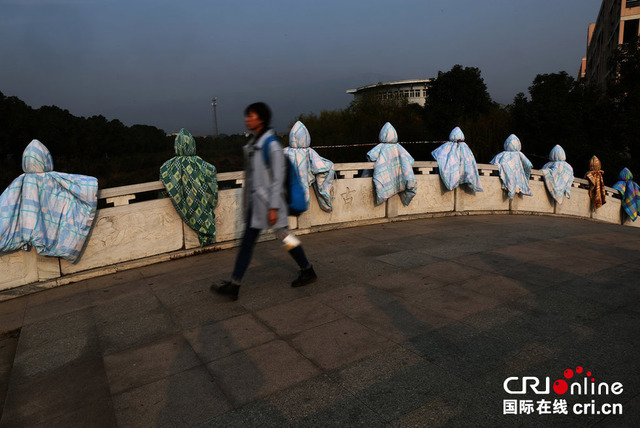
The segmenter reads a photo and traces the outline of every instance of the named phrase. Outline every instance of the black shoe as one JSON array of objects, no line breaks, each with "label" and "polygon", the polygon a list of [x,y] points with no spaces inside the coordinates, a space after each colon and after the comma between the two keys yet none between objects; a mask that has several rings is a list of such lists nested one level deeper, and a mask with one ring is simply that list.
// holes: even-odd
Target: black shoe
[{"label": "black shoe", "polygon": [[215,292],[221,295],[227,295],[230,299],[234,301],[238,299],[239,290],[240,286],[229,281],[223,281],[217,285],[215,284],[211,285],[211,291]]},{"label": "black shoe", "polygon": [[299,287],[307,285],[316,281],[317,280],[317,276],[312,266],[309,267],[309,268],[301,270],[298,277],[291,283],[291,287]]}]

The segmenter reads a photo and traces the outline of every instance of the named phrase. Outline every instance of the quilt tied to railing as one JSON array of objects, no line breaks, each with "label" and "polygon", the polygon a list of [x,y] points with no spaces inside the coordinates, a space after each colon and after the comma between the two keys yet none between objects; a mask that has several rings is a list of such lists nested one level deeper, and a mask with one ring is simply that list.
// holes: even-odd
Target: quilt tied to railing
[{"label": "quilt tied to railing", "polygon": [[184,222],[197,233],[200,244],[207,245],[214,242],[216,233],[214,208],[217,204],[218,196],[217,173],[216,168],[196,155],[196,144],[194,139],[188,131],[183,128],[175,138],[174,147],[176,156],[164,163],[160,169],[160,178],[176,210]]},{"label": "quilt tied to railing", "polygon": [[7,252],[21,249],[28,250],[32,245],[40,255],[60,257],[73,262],[78,260],[96,214],[98,183],[96,178],[87,176],[63,173],[53,171],[53,159],[48,149],[39,140],[33,140],[23,152],[22,165],[24,173],[14,180],[0,196],[0,252]]},{"label": "quilt tied to railing", "polygon": [[307,204],[309,203],[310,193],[309,188],[313,185],[320,208],[328,213],[332,211],[331,191],[335,175],[334,167],[332,162],[318,155],[318,153],[310,147],[310,135],[303,122],[297,121],[292,128],[289,135],[289,147],[284,148],[284,152],[289,158],[295,166],[305,193]]},{"label": "quilt tied to railing", "polygon": [[465,142],[465,138],[460,128],[456,127],[450,132],[449,141],[443,144],[432,152],[432,155],[437,162],[441,179],[448,190],[452,190],[462,184],[467,184],[474,191],[483,191],[475,158],[469,147]]},{"label": "quilt tied to railing", "polygon": [[489,163],[499,166],[499,175],[502,183],[502,187],[508,191],[509,199],[513,199],[516,193],[532,196],[532,192],[529,185],[530,174],[533,165],[521,151],[521,143],[517,136],[511,134],[506,140],[504,144],[504,151],[495,156]]},{"label": "quilt tied to railing", "polygon": [[547,162],[542,168],[543,176],[545,183],[547,189],[553,198],[560,204],[562,204],[564,194],[569,200],[571,187],[574,179],[573,174],[573,169],[566,161],[566,153],[560,145],[556,145],[551,151],[549,156],[550,162]]},{"label": "quilt tied to railing", "polygon": [[635,221],[638,216],[638,213],[640,201],[640,186],[632,180],[633,176],[629,169],[625,168],[620,172],[617,182],[612,187],[620,192],[622,198],[622,205],[625,211],[631,220]]},{"label": "quilt tied to railing", "polygon": [[403,205],[408,206],[415,195],[417,190],[417,182],[413,170],[414,158],[399,144],[397,144],[398,136],[394,127],[388,121],[382,128],[379,134],[379,139],[380,143],[367,153],[367,158],[371,161],[375,161],[373,176],[373,180],[376,192],[376,205],[379,205],[394,195],[398,194]]},{"label": "quilt tied to railing", "polygon": [[586,177],[590,185],[589,190],[589,194],[592,206],[595,209],[600,208],[606,201],[606,195],[603,177],[604,172],[601,168],[601,161],[595,156],[593,156],[590,161],[589,166],[589,170],[586,175]]}]

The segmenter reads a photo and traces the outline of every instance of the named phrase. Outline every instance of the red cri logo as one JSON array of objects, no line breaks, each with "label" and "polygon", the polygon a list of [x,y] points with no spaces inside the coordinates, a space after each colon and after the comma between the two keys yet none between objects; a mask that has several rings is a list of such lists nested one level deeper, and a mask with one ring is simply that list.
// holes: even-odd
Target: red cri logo
[{"label": "red cri logo", "polygon": [[[564,394],[568,391],[569,387],[567,382],[563,379],[557,379],[553,384],[553,388],[554,392],[560,395]],[[574,371],[571,369],[565,369],[563,375],[564,373],[564,378],[568,379],[572,379],[574,376]],[[575,368],[575,374],[582,374],[584,371],[583,367],[579,366]],[[587,370],[586,377],[591,377],[591,372]],[[596,380],[593,378],[591,378],[591,382],[594,382]]]}]

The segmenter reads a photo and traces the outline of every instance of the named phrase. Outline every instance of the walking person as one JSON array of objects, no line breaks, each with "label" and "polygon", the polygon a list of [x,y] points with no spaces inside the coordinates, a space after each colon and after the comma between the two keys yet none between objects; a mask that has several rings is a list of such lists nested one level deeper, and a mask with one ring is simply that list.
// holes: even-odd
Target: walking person
[{"label": "walking person", "polygon": [[[291,283],[291,287],[300,287],[314,282],[317,277],[305,254],[300,241],[288,228],[288,210],[285,198],[285,160],[281,144],[275,137],[274,131],[270,127],[271,111],[265,103],[258,102],[250,105],[245,109],[245,123],[248,130],[254,135],[243,148],[245,163],[245,181],[243,189],[243,214],[245,222],[245,230],[235,264],[231,279],[211,286],[212,291],[228,296],[233,300],[237,300],[242,279],[251,259],[254,247],[260,232],[265,229],[275,229],[276,238],[282,241],[284,245],[300,268],[299,276]],[[263,150],[267,150],[268,156],[263,156]],[[265,144],[269,144],[267,148],[262,149]]]}]

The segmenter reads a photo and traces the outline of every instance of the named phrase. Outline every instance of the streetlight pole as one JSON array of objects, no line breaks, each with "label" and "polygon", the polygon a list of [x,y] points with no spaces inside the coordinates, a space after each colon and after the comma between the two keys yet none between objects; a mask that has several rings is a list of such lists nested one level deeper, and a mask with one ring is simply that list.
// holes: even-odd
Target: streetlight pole
[{"label": "streetlight pole", "polygon": [[216,111],[217,103],[217,98],[213,96],[212,100],[213,114],[213,138],[217,138],[218,136],[218,130],[217,115]]}]

